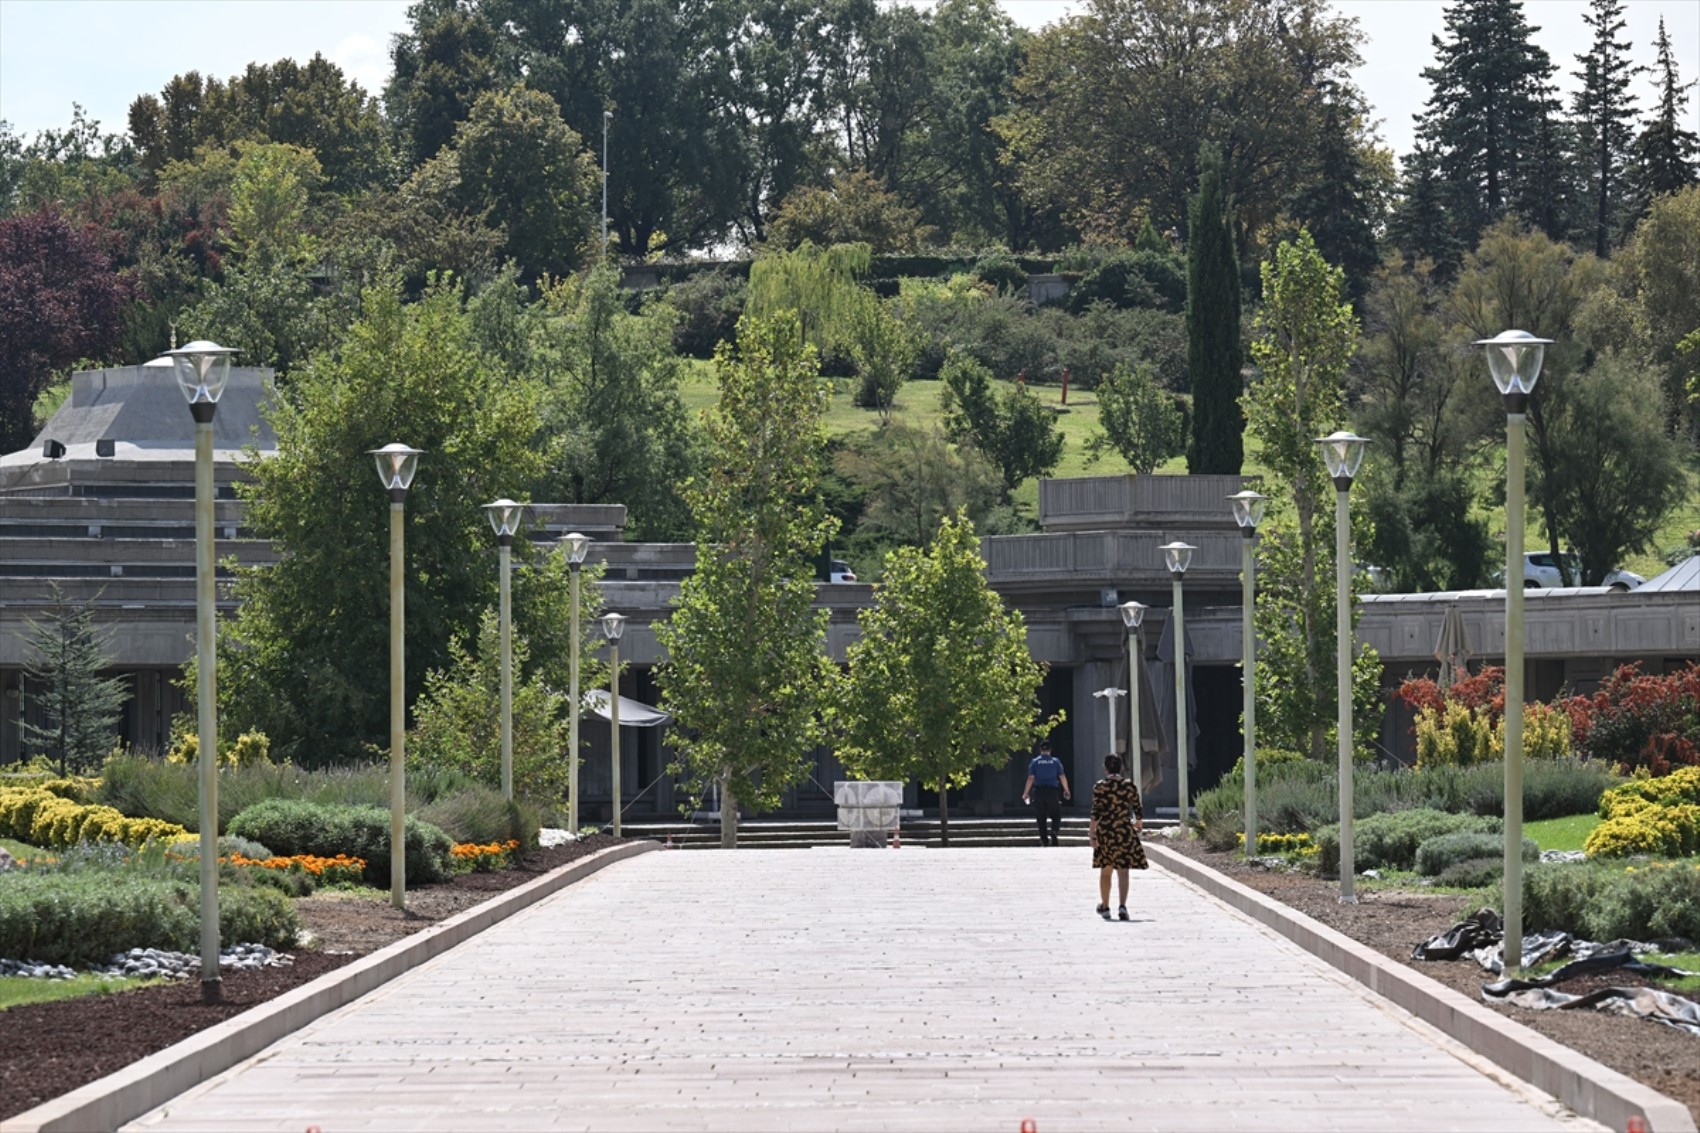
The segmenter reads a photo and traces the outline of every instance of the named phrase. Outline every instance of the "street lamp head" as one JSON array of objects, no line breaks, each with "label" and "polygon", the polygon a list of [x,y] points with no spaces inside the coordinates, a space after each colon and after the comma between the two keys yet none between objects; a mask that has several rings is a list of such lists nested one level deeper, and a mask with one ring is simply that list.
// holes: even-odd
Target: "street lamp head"
[{"label": "street lamp head", "polygon": [[605,122],[610,121],[614,116],[612,110],[603,110],[603,118]]},{"label": "street lamp head", "polygon": [[1189,567],[1191,558],[1197,548],[1178,540],[1159,547],[1164,553],[1166,566],[1170,573],[1177,577],[1183,575]]},{"label": "street lamp head", "polygon": [[414,478],[417,466],[417,459],[422,451],[398,442],[367,452],[374,456],[380,480],[394,502],[402,501]]},{"label": "street lamp head", "polygon": [[505,497],[483,506],[492,527],[502,545],[510,545],[523,516],[525,506]]},{"label": "street lamp head", "polygon": [[601,620],[603,633],[609,642],[618,642],[622,635],[624,623],[626,620],[625,616],[618,613],[610,612],[603,615]]},{"label": "street lamp head", "polygon": [[196,420],[210,422],[227,383],[232,356],[238,351],[204,340],[199,340],[167,353],[172,359],[177,380]]},{"label": "street lamp head", "polygon": [[1315,440],[1321,446],[1325,463],[1330,477],[1341,490],[1349,489],[1360,467],[1368,439],[1343,430]]},{"label": "street lamp head", "polygon": [[1506,399],[1511,412],[1522,412],[1537,382],[1544,360],[1544,348],[1553,340],[1538,338],[1522,330],[1506,330],[1494,338],[1477,340],[1476,344],[1486,349],[1492,377],[1499,391]]},{"label": "street lamp head", "polygon": [[592,541],[589,536],[577,532],[573,532],[563,536],[562,543],[565,550],[569,564],[575,570],[582,565]]},{"label": "street lamp head", "polygon": [[1254,533],[1256,528],[1260,525],[1267,505],[1267,497],[1251,490],[1245,490],[1227,498],[1231,504],[1235,522],[1248,536]]},{"label": "street lamp head", "polygon": [[1122,604],[1118,607],[1125,627],[1130,631],[1138,629],[1142,622],[1147,607],[1138,601],[1130,601]]}]

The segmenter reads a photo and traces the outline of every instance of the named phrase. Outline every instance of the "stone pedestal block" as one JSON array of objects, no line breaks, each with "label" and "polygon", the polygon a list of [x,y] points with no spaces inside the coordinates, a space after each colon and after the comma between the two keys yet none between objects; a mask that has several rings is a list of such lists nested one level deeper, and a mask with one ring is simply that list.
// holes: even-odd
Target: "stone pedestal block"
[{"label": "stone pedestal block", "polygon": [[834,800],[837,807],[837,826],[850,833],[852,847],[867,848],[883,847],[889,834],[899,827],[903,783],[893,781],[837,781],[834,785]]}]

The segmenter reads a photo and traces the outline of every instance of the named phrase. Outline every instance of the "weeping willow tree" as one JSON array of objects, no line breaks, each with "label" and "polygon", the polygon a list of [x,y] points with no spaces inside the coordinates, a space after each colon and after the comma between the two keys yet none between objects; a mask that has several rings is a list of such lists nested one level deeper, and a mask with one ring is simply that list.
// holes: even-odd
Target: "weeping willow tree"
[{"label": "weeping willow tree", "polygon": [[751,265],[746,312],[760,321],[785,311],[795,311],[805,343],[824,353],[843,343],[853,332],[856,321],[867,303],[878,299],[855,282],[867,272],[871,263],[871,247],[864,243],[839,244],[823,249],[806,241],[792,250],[762,256]]}]

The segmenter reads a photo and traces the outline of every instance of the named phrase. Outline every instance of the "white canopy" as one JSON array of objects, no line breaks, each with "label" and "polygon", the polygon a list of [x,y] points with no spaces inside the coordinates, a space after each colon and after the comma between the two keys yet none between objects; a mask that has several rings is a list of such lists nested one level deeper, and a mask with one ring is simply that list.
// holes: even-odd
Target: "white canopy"
[{"label": "white canopy", "polygon": [[[670,715],[642,702],[621,696],[619,700],[620,726],[625,727],[655,727],[667,725],[673,721]],[[585,701],[592,713],[606,720],[611,720],[608,690],[592,689],[584,693]]]}]

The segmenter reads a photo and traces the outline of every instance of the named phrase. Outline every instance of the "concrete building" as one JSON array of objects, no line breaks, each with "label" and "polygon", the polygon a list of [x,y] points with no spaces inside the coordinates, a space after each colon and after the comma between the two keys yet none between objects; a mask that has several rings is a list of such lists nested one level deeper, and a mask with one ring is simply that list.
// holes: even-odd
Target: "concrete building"
[{"label": "concrete building", "polygon": [[[193,425],[167,365],[76,374],[71,397],[28,450],[0,457],[0,765],[20,758],[26,623],[44,612],[52,588],[94,603],[116,671],[133,682],[121,732],[129,744],[160,750],[184,701],[172,682],[194,650]],[[983,540],[990,584],[1025,616],[1033,656],[1049,665],[1040,707],[1068,713],[1053,742],[1084,790],[1110,745],[1108,710],[1096,690],[1126,687],[1126,638],[1116,606],[1132,598],[1150,606],[1141,642],[1145,664],[1142,723],[1147,763],[1162,774],[1149,803],[1174,809],[1171,582],[1159,547],[1176,538],[1198,547],[1185,581],[1193,791],[1208,789],[1240,756],[1240,537],[1225,499],[1245,486],[1240,476],[1127,476],[1042,481],[1039,533]],[[1530,591],[1527,616],[1530,696],[1589,691],[1618,664],[1632,660],[1657,673],[1700,659],[1700,565],[1624,594],[1598,589]],[[665,617],[696,557],[692,545],[625,543],[623,506],[535,505],[529,534],[547,544],[571,529],[593,535],[592,558],[608,562],[604,600],[629,618],[621,657],[632,665],[622,695],[654,704],[653,667],[663,659],[651,625]],[[1459,607],[1477,664],[1498,662],[1504,651],[1503,592],[1369,596],[1358,633],[1382,655],[1385,687],[1437,667],[1433,654],[1447,608]],[[246,529],[234,490],[245,460],[264,459],[277,445],[259,410],[270,386],[266,371],[235,368],[216,421],[218,556],[258,565],[273,561],[274,549]],[[631,729],[622,744],[627,815],[677,814],[664,731]],[[978,775],[952,801],[953,813],[996,814],[1018,806],[1025,756]],[[828,649],[840,661],[857,633],[857,613],[873,601],[872,585],[820,584],[816,603],[830,613]],[[590,816],[609,809],[606,725],[587,719],[582,786]],[[826,813],[841,766],[820,750],[810,780],[786,801],[791,814]],[[1390,759],[1407,754],[1409,721],[1392,709],[1381,724],[1381,743]],[[1129,709],[1118,700],[1117,746],[1126,750]],[[907,805],[929,807],[937,801],[910,785]],[[221,594],[221,617],[234,609]]]}]

